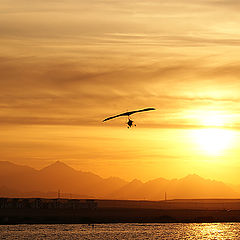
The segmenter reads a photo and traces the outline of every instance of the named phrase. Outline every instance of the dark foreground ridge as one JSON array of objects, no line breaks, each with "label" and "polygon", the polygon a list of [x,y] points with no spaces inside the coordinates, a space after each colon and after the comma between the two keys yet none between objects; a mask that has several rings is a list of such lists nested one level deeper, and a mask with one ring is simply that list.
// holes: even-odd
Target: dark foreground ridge
[{"label": "dark foreground ridge", "polygon": [[0,224],[21,224],[25,223],[30,224],[69,223],[155,223],[201,222],[240,222],[240,199],[209,199],[154,201],[107,200],[81,199],[52,199],[30,198],[0,198]]}]

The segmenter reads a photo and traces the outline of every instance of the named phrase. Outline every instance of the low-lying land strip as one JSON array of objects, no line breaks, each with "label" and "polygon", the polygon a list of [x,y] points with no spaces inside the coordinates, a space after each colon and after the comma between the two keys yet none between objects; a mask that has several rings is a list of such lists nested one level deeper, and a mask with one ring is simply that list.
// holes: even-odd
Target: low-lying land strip
[{"label": "low-lying land strip", "polygon": [[0,198],[0,224],[43,223],[107,223],[130,222],[203,222],[240,222],[240,199],[205,199],[183,200],[153,201],[114,200],[82,199],[55,199],[25,198]]}]

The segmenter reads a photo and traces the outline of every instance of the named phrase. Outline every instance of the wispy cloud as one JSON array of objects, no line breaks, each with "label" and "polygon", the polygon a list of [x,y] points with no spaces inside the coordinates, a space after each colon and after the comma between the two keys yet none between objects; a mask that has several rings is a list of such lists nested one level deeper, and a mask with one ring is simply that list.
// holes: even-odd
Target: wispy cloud
[{"label": "wispy cloud", "polygon": [[[202,108],[211,106],[219,109],[228,108],[236,111],[239,98],[237,94],[239,70],[238,57],[237,52],[240,45],[238,31],[238,16],[234,15],[229,29],[223,28],[229,24],[227,18],[222,18],[222,6],[238,6],[238,1],[212,1],[198,0],[189,2],[172,0],[167,2],[145,1],[93,1],[89,2],[72,0],[55,0],[47,1],[48,4],[37,1],[20,0],[13,5],[13,0],[5,0],[0,3],[1,8],[0,21],[1,50],[0,67],[1,78],[0,83],[1,102],[0,106],[2,123],[43,124],[66,124],[93,125],[108,113],[143,106],[155,106],[161,110],[158,116],[159,126],[167,126],[161,119],[173,119],[171,126],[187,126],[180,114],[186,109],[197,107]],[[79,117],[82,111],[86,112],[88,118]],[[232,16],[231,9],[226,12],[226,16]]]},{"label": "wispy cloud", "polygon": [[[158,115],[154,115],[155,121],[159,121],[154,127],[164,127],[168,128],[177,127],[181,128],[194,127],[191,122],[185,123],[181,116],[185,109],[200,107],[211,106],[219,108],[228,106],[235,110],[240,99],[231,91],[240,84],[235,78],[238,71],[237,65],[210,67],[208,62],[201,63],[189,61],[182,61],[174,64],[158,63],[147,65],[135,66],[135,63],[120,67],[109,62],[107,69],[101,69],[97,64],[89,66],[85,65],[78,67],[77,63],[64,62],[60,59],[45,62],[22,58],[2,58],[0,65],[2,76],[0,83],[1,88],[0,123],[6,124],[75,125],[98,125],[107,114],[117,113],[116,109],[120,111],[142,107],[154,106],[160,110]],[[234,77],[230,82],[226,80],[232,72]],[[215,86],[221,82],[221,87]]]}]

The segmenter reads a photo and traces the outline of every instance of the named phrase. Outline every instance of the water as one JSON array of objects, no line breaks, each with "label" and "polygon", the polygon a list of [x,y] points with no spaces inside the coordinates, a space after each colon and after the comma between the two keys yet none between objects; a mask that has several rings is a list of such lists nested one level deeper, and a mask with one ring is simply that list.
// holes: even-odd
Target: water
[{"label": "water", "polygon": [[222,239],[220,240],[240,239],[240,223],[189,223],[191,224],[181,223],[177,224],[171,223],[165,224],[97,224],[93,227],[85,224],[77,224],[73,225],[69,224],[37,225],[0,225],[0,239],[27,239],[37,240],[44,239],[65,239],[63,240],[87,239],[91,240],[102,239],[112,240],[123,239],[156,239],[167,240],[174,239],[172,240],[181,239]]}]

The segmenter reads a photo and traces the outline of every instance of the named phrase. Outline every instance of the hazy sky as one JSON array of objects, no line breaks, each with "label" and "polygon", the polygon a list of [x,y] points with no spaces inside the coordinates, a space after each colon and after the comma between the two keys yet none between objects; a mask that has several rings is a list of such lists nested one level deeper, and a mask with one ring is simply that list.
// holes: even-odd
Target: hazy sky
[{"label": "hazy sky", "polygon": [[[240,14],[240,2],[236,0],[131,0],[93,0],[89,1],[77,0],[0,0],[0,159],[40,168],[57,160],[61,160],[78,169],[94,172],[104,177],[118,176],[129,180],[135,178],[146,180],[158,177],[174,178],[193,173],[209,178],[240,184],[240,151],[238,147],[240,140],[240,94]],[[129,110],[141,109],[145,107],[155,107],[158,111],[138,114],[133,117],[138,126],[130,130],[125,127],[126,118],[117,119],[104,123],[100,122],[106,117]]]}]

